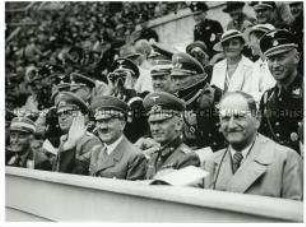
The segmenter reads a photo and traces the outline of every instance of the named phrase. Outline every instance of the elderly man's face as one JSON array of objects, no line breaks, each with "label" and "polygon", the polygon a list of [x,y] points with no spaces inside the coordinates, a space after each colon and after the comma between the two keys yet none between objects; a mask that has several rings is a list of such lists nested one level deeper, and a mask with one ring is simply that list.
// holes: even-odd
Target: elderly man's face
[{"label": "elderly man's face", "polygon": [[21,153],[25,152],[30,146],[30,145],[32,138],[32,134],[28,132],[18,131],[11,131],[10,134],[10,147],[12,151],[12,152]]},{"label": "elderly man's face", "polygon": [[107,144],[111,144],[115,142],[116,140],[120,138],[120,137],[123,133],[124,128],[126,123],[122,118],[114,117],[109,117],[107,118],[96,120],[96,124],[99,136],[102,141]]},{"label": "elderly man's face", "polygon": [[259,9],[255,10],[256,17],[257,21],[257,24],[260,24],[271,23],[272,20],[274,15],[273,14],[273,10],[269,8],[261,8],[263,9]]},{"label": "elderly man's face", "polygon": [[278,54],[271,56],[268,57],[268,63],[269,69],[275,80],[281,83],[291,78],[291,75],[293,75],[299,61],[299,57],[298,53],[296,49],[295,49],[288,52]]},{"label": "elderly man's face", "polygon": [[153,120],[153,121],[149,119],[149,122],[151,134],[154,140],[162,145],[166,144],[166,143],[171,141],[177,137],[178,133],[181,129],[181,122],[179,117],[174,116],[174,117],[168,119],[160,120]]},{"label": "elderly man's face", "polygon": [[227,141],[234,147],[238,147],[243,148],[250,144],[256,134],[257,130],[259,127],[259,122],[257,118],[251,114],[246,99],[240,95],[232,95],[228,97],[221,101],[220,106],[220,129],[224,136]]}]

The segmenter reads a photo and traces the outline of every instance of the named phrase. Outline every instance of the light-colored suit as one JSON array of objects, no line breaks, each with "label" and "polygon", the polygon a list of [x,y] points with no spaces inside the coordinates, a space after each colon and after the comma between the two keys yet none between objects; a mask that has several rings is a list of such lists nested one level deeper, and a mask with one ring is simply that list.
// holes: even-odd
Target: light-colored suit
[{"label": "light-colored suit", "polygon": [[111,154],[103,154],[103,150],[104,146],[99,145],[93,148],[92,151],[90,161],[89,172],[91,176],[95,176],[102,177],[123,179],[130,180],[141,180],[145,178],[146,170],[146,159],[139,149],[131,143],[128,140],[124,135],[122,139],[112,152]]},{"label": "light-colored suit", "polygon": [[[243,56],[230,80],[229,85],[227,91],[242,91],[249,94],[253,96],[258,96],[258,88],[253,84],[256,82],[254,78],[253,71],[254,63],[252,62],[247,58]],[[227,59],[225,59],[215,64],[213,68],[213,72],[211,81],[211,85],[214,85],[224,90],[224,86],[227,73]]]},{"label": "light-colored suit", "polygon": [[289,148],[278,144],[262,135],[258,134],[254,145],[246,159],[234,175],[232,171],[232,158],[228,149],[223,149],[215,153],[212,160],[205,162],[205,169],[210,172],[210,178],[207,179],[205,186],[209,185],[210,188],[217,190],[241,193],[251,194],[284,198],[298,200],[302,200],[303,196],[303,166],[301,157],[294,151]]}]

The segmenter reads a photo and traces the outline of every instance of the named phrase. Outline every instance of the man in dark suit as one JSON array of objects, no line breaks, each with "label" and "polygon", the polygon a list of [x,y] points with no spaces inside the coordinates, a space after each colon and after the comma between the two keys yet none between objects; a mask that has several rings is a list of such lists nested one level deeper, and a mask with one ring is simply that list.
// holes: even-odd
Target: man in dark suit
[{"label": "man in dark suit", "polygon": [[216,190],[267,196],[298,200],[302,200],[303,196],[303,165],[301,157],[293,150],[281,145],[258,133],[259,124],[259,116],[254,98],[247,94],[240,91],[226,93],[220,102],[220,129],[229,144],[227,148],[221,150],[213,154],[213,158],[205,163],[206,168],[210,173],[210,179],[205,185]]},{"label": "man in dark suit", "polygon": [[91,176],[123,179],[130,180],[141,180],[145,178],[146,166],[146,159],[143,153],[125,137],[123,133],[127,121],[128,107],[126,103],[115,97],[109,96],[101,96],[94,99],[91,107],[94,113],[96,124],[96,128],[99,138],[104,144],[93,147],[91,154],[89,172]]}]

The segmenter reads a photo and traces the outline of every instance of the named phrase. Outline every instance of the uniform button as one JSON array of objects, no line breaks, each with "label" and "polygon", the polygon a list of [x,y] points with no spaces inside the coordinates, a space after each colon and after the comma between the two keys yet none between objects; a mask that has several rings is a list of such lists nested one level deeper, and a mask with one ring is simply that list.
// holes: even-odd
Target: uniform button
[{"label": "uniform button", "polygon": [[279,101],[282,101],[282,98],[279,98]]},{"label": "uniform button", "polygon": [[275,125],[278,126],[281,124],[278,122],[276,122]]},{"label": "uniform button", "polygon": [[278,133],[275,134],[277,135],[275,136],[280,137],[280,134]]},{"label": "uniform button", "polygon": [[212,136],[210,132],[208,135],[210,138]]},{"label": "uniform button", "polygon": [[213,145],[217,145],[216,142],[213,142]]}]

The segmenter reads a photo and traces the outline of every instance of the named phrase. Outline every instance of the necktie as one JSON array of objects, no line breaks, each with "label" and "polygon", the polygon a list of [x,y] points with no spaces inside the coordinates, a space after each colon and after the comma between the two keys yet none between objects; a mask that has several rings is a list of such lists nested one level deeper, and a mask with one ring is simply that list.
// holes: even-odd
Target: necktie
[{"label": "necktie", "polygon": [[241,152],[236,152],[233,156],[233,173],[235,173],[240,166],[241,164],[241,162],[243,158],[243,156]]}]

